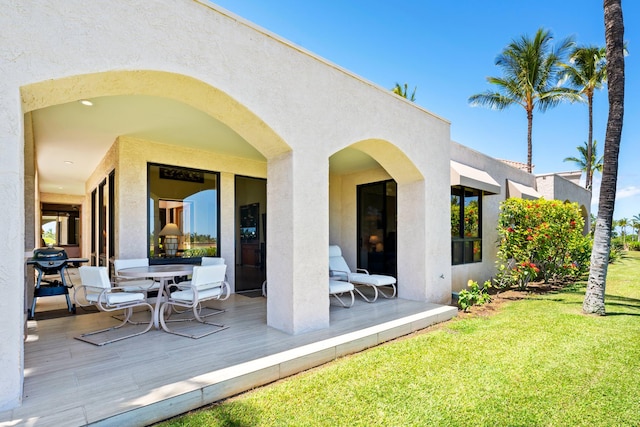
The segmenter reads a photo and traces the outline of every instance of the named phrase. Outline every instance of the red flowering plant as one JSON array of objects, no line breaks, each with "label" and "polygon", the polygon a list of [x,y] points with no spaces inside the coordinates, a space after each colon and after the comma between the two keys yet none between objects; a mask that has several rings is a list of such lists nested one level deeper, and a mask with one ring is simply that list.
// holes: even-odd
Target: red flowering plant
[{"label": "red flowering plant", "polygon": [[526,288],[529,282],[542,279],[546,282],[578,277],[588,271],[591,248],[590,239],[583,235],[584,220],[577,204],[565,203],[555,200],[526,200],[511,198],[502,203],[498,226],[498,268],[499,272],[497,280],[503,286],[515,286],[521,289]]}]

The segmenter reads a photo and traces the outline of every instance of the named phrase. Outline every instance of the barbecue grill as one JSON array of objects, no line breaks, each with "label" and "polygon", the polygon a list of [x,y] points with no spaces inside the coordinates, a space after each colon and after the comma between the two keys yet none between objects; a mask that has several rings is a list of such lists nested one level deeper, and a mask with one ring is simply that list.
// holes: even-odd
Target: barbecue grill
[{"label": "barbecue grill", "polygon": [[[75,313],[76,308],[71,302],[69,295],[69,290],[72,286],[67,285],[65,277],[65,271],[67,266],[70,261],[65,250],[61,248],[49,247],[46,247],[33,250],[33,257],[28,260],[27,263],[33,265],[37,273],[37,278],[32,305],[29,314],[29,318],[34,319],[36,303],[38,297],[43,297],[61,295],[65,295],[69,312]],[[56,278],[45,278],[51,275],[59,276],[60,280]]]}]

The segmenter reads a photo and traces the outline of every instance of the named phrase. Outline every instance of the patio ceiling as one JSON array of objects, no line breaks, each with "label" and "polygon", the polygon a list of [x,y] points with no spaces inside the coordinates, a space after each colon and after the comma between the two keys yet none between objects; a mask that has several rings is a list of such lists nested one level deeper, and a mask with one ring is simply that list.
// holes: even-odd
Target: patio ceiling
[{"label": "patio ceiling", "polygon": [[[74,102],[49,107],[33,112],[33,129],[35,141],[40,192],[79,195],[85,194],[84,184],[118,136],[125,136],[154,141],[160,143],[217,152],[225,155],[256,160],[265,160],[261,153],[225,124],[190,106],[170,99],[143,95],[125,95],[93,98],[93,106],[87,106]],[[341,174],[374,168],[379,164],[369,156],[355,149],[346,148],[330,158],[330,173]]]}]

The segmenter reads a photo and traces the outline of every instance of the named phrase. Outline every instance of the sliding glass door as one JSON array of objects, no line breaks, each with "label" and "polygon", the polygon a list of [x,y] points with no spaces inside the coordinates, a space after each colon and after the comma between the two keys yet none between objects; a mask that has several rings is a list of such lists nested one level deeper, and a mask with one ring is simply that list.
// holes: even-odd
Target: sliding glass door
[{"label": "sliding glass door", "polygon": [[365,268],[371,273],[386,274],[396,276],[396,241],[397,219],[397,185],[394,180],[384,181],[357,186],[358,232],[358,268]]}]

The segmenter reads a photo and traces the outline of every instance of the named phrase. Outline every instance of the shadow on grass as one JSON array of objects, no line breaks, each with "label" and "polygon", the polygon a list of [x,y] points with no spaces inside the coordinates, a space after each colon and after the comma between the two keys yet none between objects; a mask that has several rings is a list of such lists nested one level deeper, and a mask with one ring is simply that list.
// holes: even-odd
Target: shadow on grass
[{"label": "shadow on grass", "polygon": [[244,427],[260,424],[260,411],[250,404],[237,401],[224,401],[201,408],[184,416],[173,419],[160,424],[163,427],[186,427],[196,425],[223,426],[228,427]]},{"label": "shadow on grass", "polygon": [[606,312],[605,317],[619,316],[623,316],[640,317],[640,313],[619,312],[618,312]]},{"label": "shadow on grass", "polygon": [[605,292],[605,301],[609,300],[613,300],[625,302],[630,303],[629,306],[634,306],[632,307],[640,308],[640,299],[626,297],[617,295],[613,295],[607,294]]}]

